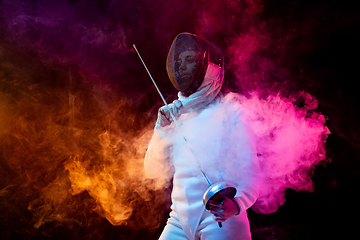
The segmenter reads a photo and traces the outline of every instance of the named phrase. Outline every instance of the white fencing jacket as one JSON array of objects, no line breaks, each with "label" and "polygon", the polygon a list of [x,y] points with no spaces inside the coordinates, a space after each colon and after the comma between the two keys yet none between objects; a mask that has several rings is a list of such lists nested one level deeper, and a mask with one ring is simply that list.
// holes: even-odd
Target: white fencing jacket
[{"label": "white fencing jacket", "polygon": [[[148,147],[145,159],[145,170],[147,177],[152,178],[162,177],[173,178],[172,203],[172,208],[176,211],[183,229],[190,240],[194,237],[201,217],[205,209],[202,200],[203,195],[208,187],[199,170],[199,164],[212,183],[223,181],[231,182],[237,189],[237,193],[234,199],[240,209],[240,214],[243,220],[239,224],[249,224],[247,219],[246,210],[253,205],[257,198],[260,181],[259,170],[253,136],[242,115],[242,110],[237,103],[232,101],[232,94],[214,101],[209,105],[191,112],[181,114],[178,119],[181,130],[187,141],[187,145],[173,122],[168,126],[156,129]],[[189,149],[191,148],[193,155]]]}]

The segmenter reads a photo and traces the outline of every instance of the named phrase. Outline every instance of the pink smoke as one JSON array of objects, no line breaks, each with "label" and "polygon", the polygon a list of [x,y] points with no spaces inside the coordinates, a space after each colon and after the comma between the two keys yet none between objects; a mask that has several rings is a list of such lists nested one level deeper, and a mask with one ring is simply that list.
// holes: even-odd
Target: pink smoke
[{"label": "pink smoke", "polygon": [[[331,131],[324,125],[327,117],[315,110],[318,105],[318,100],[313,96],[299,88],[297,81],[302,77],[292,71],[295,58],[300,55],[306,55],[308,51],[312,49],[310,42],[311,33],[307,24],[312,15],[298,22],[288,18],[287,24],[280,24],[280,19],[274,18],[265,22],[261,16],[264,7],[261,1],[243,1],[239,3],[232,1],[227,1],[236,15],[232,16],[232,30],[236,29],[236,33],[227,39],[227,45],[225,55],[229,57],[227,64],[227,71],[232,73],[233,78],[225,78],[225,91],[230,83],[230,91],[234,91],[234,86],[242,95],[234,94],[234,98],[244,110],[247,122],[256,135],[257,147],[257,152],[263,175],[263,184],[259,198],[253,207],[253,210],[260,213],[269,214],[276,211],[285,201],[285,190],[289,188],[298,191],[313,191],[315,185],[311,179],[317,166],[331,160],[327,159],[325,142]],[[200,23],[199,32],[211,36],[210,25],[214,27],[216,31],[224,31],[216,23],[227,15],[221,13],[212,18],[211,9],[203,13]],[[293,48],[295,43],[298,48]]]},{"label": "pink smoke", "polygon": [[298,96],[305,99],[305,107],[296,107],[294,104],[297,99],[293,98],[286,98],[279,95],[270,95],[265,99],[260,99],[257,93],[251,93],[251,98],[239,97],[241,104],[245,111],[246,119],[256,136],[257,146],[257,153],[263,176],[263,185],[258,199],[253,208],[254,211],[267,214],[274,212],[285,202],[284,192],[288,187],[297,191],[313,191],[314,185],[311,179],[313,175],[315,167],[322,163],[326,160],[325,141],[330,132],[324,124],[326,117],[320,113],[312,110],[317,107],[317,102],[315,98],[304,92]]},{"label": "pink smoke", "polygon": [[[35,225],[51,232],[48,224],[54,222],[77,222],[81,225],[89,224],[92,234],[97,228],[95,209],[103,217],[109,216],[103,209],[119,213],[115,208],[101,208],[104,199],[99,190],[106,181],[122,189],[128,189],[122,197],[131,196],[132,201],[126,203],[135,210],[128,221],[120,221],[130,228],[138,228],[143,222],[145,227],[155,226],[159,220],[148,222],[143,216],[152,217],[162,211],[166,196],[148,188],[152,185],[140,175],[119,175],[119,169],[129,169],[138,174],[142,159],[139,142],[132,140],[141,133],[156,116],[154,109],[160,106],[160,100],[135,53],[131,52],[131,44],[136,43],[165,96],[174,91],[167,78],[164,66],[167,51],[174,37],[181,31],[194,32],[221,47],[226,57],[226,90],[234,88],[245,95],[237,99],[246,110],[251,125],[258,137],[258,153],[264,173],[264,185],[259,199],[254,207],[255,211],[265,213],[274,212],[284,201],[284,190],[289,188],[299,191],[313,191],[311,177],[316,166],[326,161],[325,150],[325,141],[329,132],[324,124],[327,117],[315,111],[317,100],[305,92],[289,91],[290,86],[298,85],[297,78],[290,74],[290,70],[301,71],[301,63],[313,49],[311,34],[321,29],[323,36],[328,36],[334,26],[347,25],[336,10],[323,19],[318,17],[320,11],[294,11],[302,6],[289,5],[286,14],[275,13],[276,3],[262,0],[156,1],[145,0],[137,2],[127,1],[31,1],[15,0],[1,2],[0,13],[1,42],[0,53],[1,64],[0,120],[2,141],[1,171],[3,178],[0,200],[5,202],[3,223],[16,226],[7,219],[22,219],[21,226],[31,226]],[[332,132],[347,137],[351,135],[343,131],[330,114]],[[96,180],[89,170],[93,166],[100,176],[108,176]],[[46,156],[51,167],[45,169],[39,156]],[[80,171],[87,179],[76,184],[74,180]],[[328,37],[317,37],[321,49]],[[75,149],[86,150],[86,155],[75,154]],[[134,154],[136,160],[128,164],[129,155]],[[125,180],[135,180],[130,184],[118,184]],[[115,162],[113,156],[126,156]],[[134,188],[139,193],[150,191],[146,194],[134,194]],[[57,192],[61,197],[54,197],[51,192]],[[68,212],[56,206],[68,207]],[[109,192],[116,196],[120,191]],[[52,134],[43,135],[46,131]]]}]

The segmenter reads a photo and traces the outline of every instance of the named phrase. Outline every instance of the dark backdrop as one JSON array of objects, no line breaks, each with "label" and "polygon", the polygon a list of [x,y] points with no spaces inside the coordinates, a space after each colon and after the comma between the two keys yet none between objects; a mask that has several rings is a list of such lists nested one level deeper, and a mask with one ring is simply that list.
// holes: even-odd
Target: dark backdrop
[{"label": "dark backdrop", "polygon": [[[359,213],[357,204],[359,184],[359,92],[360,16],[356,1],[296,0],[195,0],[168,1],[164,0],[0,0],[0,7],[0,161],[0,239],[157,239],[165,223],[168,210],[170,186],[162,190],[151,190],[146,201],[139,193],[132,193],[131,188],[125,188],[126,199],[132,202],[133,211],[129,219],[115,227],[107,220],[96,199],[87,191],[72,192],[66,167],[72,159],[74,163],[77,149],[85,149],[82,153],[92,159],[98,154],[92,146],[98,146],[99,133],[119,131],[124,142],[130,141],[131,150],[127,150],[125,143],[120,151],[136,151],[130,140],[140,135],[143,129],[153,126],[157,109],[163,104],[132,47],[135,43],[151,73],[168,101],[172,101],[177,95],[167,77],[165,63],[167,52],[174,37],[184,31],[195,33],[218,45],[225,54],[226,74],[223,90],[244,93],[254,89],[263,93],[280,92],[287,96],[303,90],[319,100],[318,110],[328,117],[326,124],[331,132],[327,140],[327,152],[329,163],[317,168],[313,177],[315,188],[312,193],[286,190],[286,203],[276,212],[267,216],[248,210],[254,239],[346,239],[356,237]],[[79,130],[79,134],[69,133],[67,126]],[[51,194],[45,195],[48,191],[62,192],[59,196]],[[86,168],[95,168],[91,163]]]}]

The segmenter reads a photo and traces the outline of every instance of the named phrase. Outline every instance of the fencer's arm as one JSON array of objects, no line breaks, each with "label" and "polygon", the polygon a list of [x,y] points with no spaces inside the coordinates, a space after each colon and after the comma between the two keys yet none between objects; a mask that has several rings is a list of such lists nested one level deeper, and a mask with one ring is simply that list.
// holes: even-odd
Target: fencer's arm
[{"label": "fencer's arm", "polygon": [[145,173],[147,178],[156,178],[166,173],[169,169],[170,168],[168,158],[168,148],[166,140],[164,137],[165,132],[161,130],[154,130],[154,133],[148,147],[145,157],[144,163]]},{"label": "fencer's arm", "polygon": [[256,160],[255,152],[249,157],[247,166],[242,170],[242,180],[237,187],[237,194],[233,199],[237,204],[240,210],[240,211],[237,215],[245,211],[253,205],[256,201],[259,195],[261,184],[261,172]]},{"label": "fencer's arm", "polygon": [[238,196],[234,197],[233,200],[238,206],[240,210],[238,214],[235,215],[238,215],[245,211],[253,205],[257,199],[258,195],[258,191],[257,190],[250,187],[246,188],[248,189],[239,189],[238,192],[239,192]]},{"label": "fencer's arm", "polygon": [[173,169],[170,167],[172,166],[169,161],[169,140],[166,136],[169,134],[169,130],[168,126],[172,123],[172,118],[170,112],[171,111],[174,117],[178,117],[180,114],[180,110],[182,107],[182,103],[177,100],[173,101],[173,102],[162,107],[158,111],[158,115],[154,130],[154,133],[147,150],[145,157],[144,165],[145,169],[146,176],[149,178],[158,178],[161,174],[165,175],[170,174]]},{"label": "fencer's arm", "polygon": [[237,193],[235,197],[231,199],[227,197],[222,198],[221,203],[214,201],[216,202],[211,203],[210,212],[214,215],[213,219],[218,222],[224,222],[233,216],[238,215],[244,212],[254,204],[257,199],[259,192],[259,181],[257,180],[259,172],[256,164],[254,164],[250,163],[242,172],[247,174],[243,174],[243,178],[241,182],[237,186]]},{"label": "fencer's arm", "polygon": [[256,142],[254,136],[254,134],[248,126],[241,121],[239,115],[235,119],[235,125],[238,130],[237,132],[242,132],[242,136],[236,143],[233,147],[237,149],[237,158],[241,159],[242,163],[240,169],[238,169],[240,177],[236,187],[237,189],[237,193],[233,199],[237,204],[240,210],[240,211],[237,215],[245,211],[253,205],[256,201],[259,195],[262,183],[261,171],[259,166],[256,147]]}]

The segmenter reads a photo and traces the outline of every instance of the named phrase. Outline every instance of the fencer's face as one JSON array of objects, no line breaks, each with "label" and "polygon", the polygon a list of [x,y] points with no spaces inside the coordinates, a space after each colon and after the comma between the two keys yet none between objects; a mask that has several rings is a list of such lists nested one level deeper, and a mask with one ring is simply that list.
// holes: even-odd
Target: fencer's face
[{"label": "fencer's face", "polygon": [[181,79],[194,79],[194,75],[198,66],[197,61],[199,58],[199,53],[195,51],[185,51],[180,53],[178,59],[177,58],[178,71]]}]

